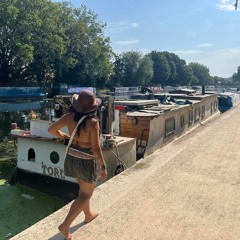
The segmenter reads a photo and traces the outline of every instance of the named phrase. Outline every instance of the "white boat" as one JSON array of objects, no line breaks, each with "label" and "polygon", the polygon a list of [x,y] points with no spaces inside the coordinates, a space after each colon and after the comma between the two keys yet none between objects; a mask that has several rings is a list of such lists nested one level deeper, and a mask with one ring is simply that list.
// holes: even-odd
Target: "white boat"
[{"label": "white boat", "polygon": [[[12,177],[12,182],[17,182],[23,185],[57,197],[63,199],[70,201],[78,195],[78,185],[75,179],[64,175],[64,160],[66,153],[66,147],[63,142],[58,140],[48,133],[48,127],[53,122],[44,120],[30,120],[30,131],[27,132],[22,130],[16,129],[12,130],[11,132],[13,136],[18,138],[18,150],[17,165]],[[132,166],[136,163],[136,142],[135,138],[124,137],[120,136],[113,136],[107,133],[101,135],[101,141],[103,154],[107,165],[108,175],[107,181],[119,172],[123,166],[124,170]],[[97,181],[97,185],[103,183],[99,178]],[[66,132],[67,132],[67,129],[61,129]]]}]

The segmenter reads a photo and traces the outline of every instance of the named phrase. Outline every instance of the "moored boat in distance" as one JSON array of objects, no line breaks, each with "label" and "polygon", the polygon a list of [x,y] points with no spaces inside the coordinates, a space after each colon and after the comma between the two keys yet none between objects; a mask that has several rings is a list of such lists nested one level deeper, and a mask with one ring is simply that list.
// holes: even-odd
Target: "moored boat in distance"
[{"label": "moored boat in distance", "polygon": [[114,87],[110,93],[114,98],[114,99],[118,99],[119,101],[119,99],[124,100],[122,99],[126,100],[130,98],[132,94],[133,95],[139,93],[141,89],[140,87],[136,87],[132,86],[133,87]]},{"label": "moored boat in distance", "polygon": [[240,102],[240,94],[237,92],[223,92],[218,94],[218,101],[219,111],[223,113],[224,112],[232,108],[233,107],[237,106]]},{"label": "moored boat in distance", "polygon": [[0,87],[0,96],[1,102],[6,102],[22,100],[43,100],[45,97],[46,99],[46,94],[43,90],[42,88],[38,87]]}]

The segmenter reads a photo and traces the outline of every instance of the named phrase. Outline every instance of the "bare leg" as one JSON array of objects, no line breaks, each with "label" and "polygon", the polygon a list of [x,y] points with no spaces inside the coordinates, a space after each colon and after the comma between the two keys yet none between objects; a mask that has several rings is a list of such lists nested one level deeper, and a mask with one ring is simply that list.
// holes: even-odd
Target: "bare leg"
[{"label": "bare leg", "polygon": [[[90,199],[89,199],[83,209],[83,211],[85,215],[85,219],[84,221],[85,223],[89,223],[90,222],[98,216],[98,213],[91,210],[90,207]],[[81,192],[81,191],[79,188],[79,197]]]},{"label": "bare leg", "polygon": [[78,198],[74,200],[66,217],[62,224],[58,227],[59,230],[64,236],[67,240],[71,240],[71,235],[69,231],[70,226],[74,220],[87,205],[94,191],[95,187],[95,183],[88,183],[81,180],[77,179],[79,183],[80,190],[80,194]]},{"label": "bare leg", "polygon": [[90,206],[90,201],[88,201],[88,202],[85,206],[83,210],[84,214],[85,214],[85,218],[84,222],[87,223],[89,223],[90,222],[98,216],[98,213],[93,211],[91,211]]}]

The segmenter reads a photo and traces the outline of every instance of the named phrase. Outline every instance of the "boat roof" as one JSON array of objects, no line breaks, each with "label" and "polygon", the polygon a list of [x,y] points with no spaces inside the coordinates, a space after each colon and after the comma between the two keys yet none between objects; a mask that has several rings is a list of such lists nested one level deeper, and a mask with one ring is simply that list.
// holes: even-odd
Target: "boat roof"
[{"label": "boat roof", "polygon": [[159,99],[165,97],[163,96],[168,96],[178,99],[193,100],[197,100],[202,99],[210,97],[208,96],[219,95],[216,93],[205,93],[204,95],[202,94],[197,94],[191,95],[181,94],[163,93],[165,94],[159,93],[158,94],[154,94],[155,97]]},{"label": "boat roof", "polygon": [[228,96],[232,96],[236,94],[237,94],[239,93],[227,92],[223,92],[218,94],[219,96],[223,96],[227,97]]},{"label": "boat roof", "polygon": [[[198,100],[188,100],[182,99],[183,102],[182,104],[179,104],[171,102],[172,103],[166,104],[159,104],[154,106],[148,107],[134,111],[128,111],[126,114],[127,116],[132,117],[154,117],[159,116],[164,114],[164,112],[173,111],[178,110],[187,106],[196,104],[197,103],[202,102]],[[181,99],[177,99],[180,100],[182,100]]]},{"label": "boat roof", "polygon": [[130,99],[128,100],[115,100],[115,104],[117,105],[121,105],[136,106],[141,106],[148,105],[159,104],[159,100],[155,99],[151,100],[140,100]]},{"label": "boat roof", "polygon": [[170,95],[172,93],[187,94],[191,94],[196,93],[196,90],[192,89],[182,88],[183,89],[178,89],[169,91]]},{"label": "boat roof", "polygon": [[140,111],[127,112],[126,115],[126,116],[131,117],[156,117],[161,115],[164,114],[164,111],[155,111],[147,110],[148,109]]}]

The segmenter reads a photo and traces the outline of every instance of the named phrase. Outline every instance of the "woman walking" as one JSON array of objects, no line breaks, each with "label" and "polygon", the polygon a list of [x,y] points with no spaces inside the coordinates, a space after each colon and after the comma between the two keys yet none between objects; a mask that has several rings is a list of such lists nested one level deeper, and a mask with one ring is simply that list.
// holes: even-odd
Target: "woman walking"
[{"label": "woman walking", "polygon": [[[64,164],[64,169],[65,175],[76,178],[79,185],[79,194],[78,198],[74,200],[64,221],[59,225],[58,229],[64,236],[68,240],[72,239],[71,235],[69,231],[70,226],[76,217],[83,211],[85,215],[85,223],[88,223],[98,216],[98,213],[91,210],[90,205],[90,201],[96,185],[97,173],[97,169],[99,169],[102,180],[107,179],[107,171],[105,162],[100,145],[100,128],[96,112],[101,103],[101,99],[97,98],[91,91],[85,89],[78,94],[74,94],[72,98],[72,105],[69,112],[64,115],[50,126],[48,130],[51,134],[58,138],[65,140],[69,140],[72,133],[73,133],[76,126],[81,117],[87,115],[87,116],[80,124],[77,129],[70,146],[73,152],[77,152],[77,156],[71,155],[67,155]],[[68,129],[69,135],[59,130],[66,126]]]}]

